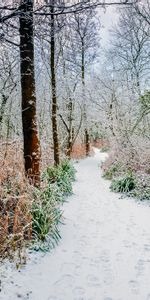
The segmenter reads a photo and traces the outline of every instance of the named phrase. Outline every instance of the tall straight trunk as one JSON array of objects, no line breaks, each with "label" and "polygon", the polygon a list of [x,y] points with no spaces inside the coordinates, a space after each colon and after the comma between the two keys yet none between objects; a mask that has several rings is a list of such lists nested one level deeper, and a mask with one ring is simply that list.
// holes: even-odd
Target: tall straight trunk
[{"label": "tall straight trunk", "polygon": [[73,115],[72,117],[73,111],[73,104],[71,96],[69,99],[68,108],[69,113],[68,118],[69,125],[68,126],[68,136],[67,151],[67,155],[70,160],[71,156],[73,144],[73,129],[72,124],[73,126],[72,122],[73,124]]},{"label": "tall straight trunk", "polygon": [[82,73],[82,83],[83,93],[84,109],[84,120],[85,126],[84,130],[85,138],[85,142],[86,156],[89,156],[90,152],[90,141],[89,134],[87,126],[87,117],[86,112],[85,95],[85,63],[84,50],[85,52],[84,47],[84,42],[82,39],[82,71],[81,69]]},{"label": "tall straight trunk", "polygon": [[33,0],[21,0],[20,29],[20,61],[21,83],[22,105],[22,121],[23,129],[24,155],[25,169],[26,175],[29,179],[31,183],[35,185],[39,184],[40,170],[40,146],[38,136],[37,124],[36,117],[36,102],[35,81],[34,58],[34,40],[33,17]]},{"label": "tall straight trunk", "polygon": [[5,108],[8,98],[5,94],[2,94],[2,101],[0,109],[0,138],[2,138],[2,125],[5,109]]},{"label": "tall straight trunk", "polygon": [[60,160],[59,157],[59,145],[58,136],[57,117],[57,104],[56,87],[56,83],[55,64],[55,25],[54,8],[55,0],[51,0],[51,9],[50,7],[51,15],[51,81],[52,99],[52,118],[51,116],[52,122],[52,131],[53,137],[54,155],[54,164],[57,165],[58,165]]}]

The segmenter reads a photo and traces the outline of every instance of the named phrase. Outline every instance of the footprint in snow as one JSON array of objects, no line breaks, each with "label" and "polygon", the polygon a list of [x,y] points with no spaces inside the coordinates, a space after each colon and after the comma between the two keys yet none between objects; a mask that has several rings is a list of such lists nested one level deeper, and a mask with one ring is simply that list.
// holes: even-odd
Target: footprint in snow
[{"label": "footprint in snow", "polygon": [[144,244],[144,250],[146,251],[150,251],[150,245],[148,244]]},{"label": "footprint in snow", "polygon": [[72,263],[63,263],[61,266],[61,271],[64,272],[67,270],[71,273],[73,273],[76,266],[76,264]]},{"label": "footprint in snow", "polygon": [[84,295],[85,291],[82,287],[77,287],[73,289],[73,294],[76,296],[80,296]]},{"label": "footprint in snow", "polygon": [[134,294],[138,294],[139,284],[138,282],[134,280],[130,280],[129,283],[129,285],[131,289]]},{"label": "footprint in snow", "polygon": [[66,274],[62,276],[59,280],[54,283],[55,286],[60,287],[58,286],[62,287],[62,286],[67,288],[68,287],[73,285],[74,281],[74,277],[73,276],[69,274]]},{"label": "footprint in snow", "polygon": [[105,273],[104,282],[104,284],[107,285],[111,285],[113,283],[114,277],[112,273],[110,272],[112,271],[108,271],[106,275]]},{"label": "footprint in snow", "polygon": [[81,297],[77,297],[73,298],[73,300],[85,300],[85,298]]},{"label": "footprint in snow", "polygon": [[145,268],[144,264],[145,264],[144,260],[140,259],[135,267],[135,268],[138,272],[137,276],[141,276],[139,275],[143,274],[143,272]]},{"label": "footprint in snow", "polygon": [[100,286],[100,283],[99,278],[93,275],[88,275],[87,278],[87,282],[89,286]]}]

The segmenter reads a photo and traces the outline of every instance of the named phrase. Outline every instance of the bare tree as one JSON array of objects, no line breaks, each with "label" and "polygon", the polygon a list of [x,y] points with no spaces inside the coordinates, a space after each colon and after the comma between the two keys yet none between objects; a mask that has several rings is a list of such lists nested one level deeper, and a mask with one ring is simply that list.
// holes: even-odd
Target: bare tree
[{"label": "bare tree", "polygon": [[93,63],[97,55],[98,37],[98,33],[99,25],[95,16],[95,11],[87,10],[87,11],[79,14],[75,14],[70,18],[71,26],[71,40],[70,38],[71,46],[72,50],[73,48],[72,58],[70,56],[70,61],[72,60],[72,66],[79,72],[81,80],[82,90],[82,102],[84,114],[83,122],[84,124],[85,143],[86,151],[86,155],[88,156],[90,152],[90,136],[87,124],[88,120],[87,119],[87,111],[86,90],[86,80],[85,76],[87,68]]},{"label": "bare tree", "polygon": [[1,138],[3,136],[2,129],[2,125],[5,112],[6,106],[16,87],[17,85],[17,79],[15,75],[16,71],[16,63],[15,59],[10,57],[10,50],[5,45],[1,45],[0,50],[1,50],[0,65],[0,98],[1,102],[0,109],[0,134]]},{"label": "bare tree", "polygon": [[118,68],[120,68],[124,71],[127,72],[131,82],[133,83],[134,89],[134,93],[136,90],[139,96],[141,94],[142,82],[145,77],[149,72],[150,66],[149,53],[150,37],[150,31],[149,27],[145,21],[145,20],[138,17],[135,11],[135,7],[131,7],[133,8],[127,9],[127,8],[120,12],[120,18],[119,25],[113,32],[113,36],[112,43],[114,46],[114,50],[112,50],[113,56],[116,63],[118,58]]},{"label": "bare tree", "polygon": [[143,0],[145,1],[141,1],[137,2],[139,1],[136,2],[134,8],[135,6],[135,9],[138,15],[148,23],[149,26],[150,24],[150,4],[149,0]]}]

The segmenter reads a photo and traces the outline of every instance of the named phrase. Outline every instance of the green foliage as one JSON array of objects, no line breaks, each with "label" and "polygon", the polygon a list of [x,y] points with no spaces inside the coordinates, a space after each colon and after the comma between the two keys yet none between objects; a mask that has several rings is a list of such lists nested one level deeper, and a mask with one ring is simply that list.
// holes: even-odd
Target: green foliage
[{"label": "green foliage", "polygon": [[58,225],[61,221],[62,213],[60,209],[60,204],[64,202],[66,196],[72,193],[72,181],[75,180],[75,170],[73,166],[70,161],[66,160],[56,167],[52,166],[48,167],[46,171],[43,174],[42,179],[46,187],[42,189],[36,189],[35,195],[35,199],[32,206],[32,222],[33,236],[37,246],[37,241],[48,242],[49,246],[52,247],[57,244],[60,238],[59,229]]},{"label": "green foliage", "polygon": [[134,189],[136,187],[136,183],[135,176],[131,173],[129,173],[124,176],[125,177],[113,179],[111,184],[110,189],[115,192],[127,193]]},{"label": "green foliage", "polygon": [[39,201],[34,201],[32,208],[32,224],[33,236],[36,241],[39,240],[43,242],[46,241],[48,236],[51,238],[50,242],[52,245],[57,244],[60,236],[59,234],[58,225],[61,219],[61,212],[60,208],[56,204],[54,200],[50,198],[47,198],[44,192],[43,191],[43,195],[37,199],[35,199]]},{"label": "green foliage", "polygon": [[75,174],[76,172],[74,167],[70,161],[66,159],[67,160],[62,161],[62,162],[60,166],[62,168],[63,172],[67,174],[72,181],[76,180],[75,179]]},{"label": "green foliage", "polygon": [[105,172],[104,171],[103,177],[109,180],[112,180],[114,176],[118,173],[120,169],[120,165],[117,163],[112,164]]},{"label": "green foliage", "polygon": [[70,195],[72,192],[72,181],[75,180],[75,170],[73,166],[69,160],[64,160],[59,166],[55,167],[48,167],[44,175],[46,178],[48,182],[48,184],[51,184],[56,183],[63,195]]},{"label": "green foliage", "polygon": [[[133,172],[134,171],[125,169],[125,166],[124,166],[119,162],[115,163],[114,163],[104,172],[103,177],[107,179],[112,180],[111,186],[110,187],[111,191],[123,193],[125,193],[129,196],[136,198],[140,200],[150,200],[150,175],[148,174],[142,173],[137,172],[133,174]],[[125,171],[125,175],[122,175],[124,173]]]}]

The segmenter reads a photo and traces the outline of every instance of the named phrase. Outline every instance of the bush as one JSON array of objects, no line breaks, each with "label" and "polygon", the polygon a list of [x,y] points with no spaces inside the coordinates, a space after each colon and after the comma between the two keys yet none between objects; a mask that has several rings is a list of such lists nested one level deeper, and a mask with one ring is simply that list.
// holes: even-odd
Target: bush
[{"label": "bush", "polygon": [[136,186],[136,181],[134,175],[131,173],[129,173],[124,176],[125,177],[113,179],[110,187],[111,191],[125,193],[127,193],[134,189]]},{"label": "bush", "polygon": [[44,175],[48,182],[48,184],[52,184],[56,183],[63,195],[70,195],[72,192],[72,181],[75,180],[75,170],[73,166],[69,160],[64,160],[59,166],[55,167],[48,167]]},{"label": "bush", "polygon": [[[59,225],[62,219],[62,212],[60,206],[65,200],[66,196],[72,193],[72,181],[75,180],[75,170],[70,161],[65,160],[57,167],[49,167],[42,175],[41,187],[39,188],[29,185],[24,176],[19,182],[18,177],[9,177],[5,179],[0,187],[1,200],[0,198],[0,260],[8,257],[12,259],[16,257],[20,264],[23,257],[21,253],[24,251],[22,251],[27,245],[36,250],[47,250],[55,246],[58,242],[60,240]],[[18,251],[18,256],[16,256]]]},{"label": "bush", "polygon": [[134,190],[130,192],[130,196],[134,197],[140,200],[150,200],[150,176],[146,174],[137,174],[137,182],[136,186]]},{"label": "bush", "polygon": [[31,213],[32,189],[28,182],[24,180],[18,180],[18,178],[8,176],[8,178],[4,180],[0,186],[0,196],[1,194],[0,201],[0,261],[6,258],[12,259],[16,259],[20,261],[22,260],[21,254],[21,250],[23,250],[28,242],[32,238]]},{"label": "bush", "polygon": [[70,161],[69,160],[66,160],[62,161],[62,162],[60,166],[62,168],[63,172],[68,174],[69,178],[73,181],[75,180],[75,174],[76,172],[74,167]]},{"label": "bush", "polygon": [[120,165],[116,163],[117,164],[113,163],[115,164],[112,164],[109,168],[104,171],[103,176],[105,178],[109,180],[112,180],[114,176],[118,173],[119,173],[120,167]]},{"label": "bush", "polygon": [[47,240],[47,239],[49,235],[49,240],[51,245],[54,246],[58,241],[60,237],[58,227],[58,225],[61,219],[62,214],[60,209],[57,203],[57,200],[52,197],[49,197],[47,191],[42,191],[44,192],[37,192],[37,196],[32,206],[32,223],[33,237],[35,241],[39,240],[43,242]]},{"label": "bush", "polygon": [[44,173],[42,179],[45,184],[45,188],[42,190],[36,190],[35,195],[35,199],[32,206],[32,224],[33,234],[34,240],[44,242],[48,240],[49,246],[53,246],[58,243],[60,237],[59,230],[58,226],[61,220],[62,213],[60,209],[60,203],[64,202],[66,196],[72,193],[72,181],[75,180],[75,170],[72,164],[68,160],[64,160],[58,167],[52,166],[48,167]]}]

